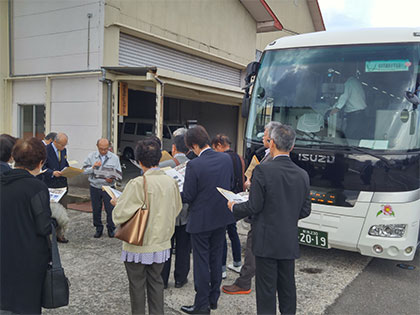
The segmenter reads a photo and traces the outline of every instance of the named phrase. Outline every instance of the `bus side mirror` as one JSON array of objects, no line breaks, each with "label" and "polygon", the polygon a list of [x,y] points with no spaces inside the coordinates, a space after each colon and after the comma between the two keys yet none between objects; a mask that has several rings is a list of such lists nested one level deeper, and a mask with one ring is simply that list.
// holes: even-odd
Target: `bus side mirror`
[{"label": "bus side mirror", "polygon": [[251,78],[257,74],[260,66],[260,63],[255,61],[253,62],[252,62],[247,65],[246,72],[245,81],[246,85],[249,85],[251,81]]},{"label": "bus side mirror", "polygon": [[413,110],[416,110],[418,106],[420,103],[420,99],[415,93],[408,91],[407,90],[405,96],[408,101],[413,104]]},{"label": "bus side mirror", "polygon": [[247,118],[249,113],[250,101],[250,97],[249,92],[251,85],[252,87],[253,82],[251,82],[252,77],[255,77],[258,72],[260,66],[260,62],[252,62],[247,65],[245,79],[245,86],[243,89],[245,90],[245,94],[243,97],[241,109],[241,113],[242,117]]},{"label": "bus side mirror", "polygon": [[247,118],[249,113],[250,101],[250,97],[248,93],[246,93],[243,97],[241,109],[241,114],[243,118]]}]

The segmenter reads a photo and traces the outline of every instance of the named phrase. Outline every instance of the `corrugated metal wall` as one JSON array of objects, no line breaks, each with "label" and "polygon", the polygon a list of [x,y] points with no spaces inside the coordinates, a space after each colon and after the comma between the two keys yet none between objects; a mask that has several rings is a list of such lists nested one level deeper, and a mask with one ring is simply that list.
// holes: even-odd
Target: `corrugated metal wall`
[{"label": "corrugated metal wall", "polygon": [[165,69],[192,76],[238,87],[240,87],[240,79],[241,71],[237,69],[202,58],[147,41],[125,34],[121,33],[119,45],[119,65],[124,66],[154,66]]}]

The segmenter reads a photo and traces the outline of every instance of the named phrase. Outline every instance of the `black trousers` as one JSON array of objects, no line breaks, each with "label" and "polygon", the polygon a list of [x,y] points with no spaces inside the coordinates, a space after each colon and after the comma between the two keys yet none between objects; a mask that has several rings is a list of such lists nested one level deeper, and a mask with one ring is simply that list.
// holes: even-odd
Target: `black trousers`
[{"label": "black trousers", "polygon": [[222,258],[224,241],[225,239],[226,227],[222,227],[211,231],[199,233],[192,233],[191,238],[193,253],[194,282],[196,294],[194,304],[197,308],[201,309],[209,307],[212,304],[216,304],[220,295],[220,287],[222,279]]},{"label": "black trousers", "polygon": [[296,296],[295,273],[295,260],[280,260],[255,256],[256,266],[256,292],[257,314],[276,314],[276,292],[278,295],[279,307],[281,314],[296,314]]},{"label": "black trousers", "polygon": [[182,225],[180,226],[175,226],[175,231],[173,236],[171,240],[172,245],[171,248],[171,255],[169,259],[165,263],[162,272],[162,277],[163,281],[167,286],[170,273],[171,263],[172,249],[175,243],[175,263],[174,274],[175,282],[183,282],[187,279],[190,268],[190,261],[191,243],[190,234],[186,230],[186,225]]},{"label": "black trousers", "polygon": [[100,189],[90,186],[90,192],[93,214],[93,224],[96,228],[97,231],[103,231],[102,216],[101,218],[102,210],[102,204],[104,204],[107,216],[107,229],[112,232],[115,228],[112,218],[112,213],[113,207],[110,202],[111,198],[106,192]]}]

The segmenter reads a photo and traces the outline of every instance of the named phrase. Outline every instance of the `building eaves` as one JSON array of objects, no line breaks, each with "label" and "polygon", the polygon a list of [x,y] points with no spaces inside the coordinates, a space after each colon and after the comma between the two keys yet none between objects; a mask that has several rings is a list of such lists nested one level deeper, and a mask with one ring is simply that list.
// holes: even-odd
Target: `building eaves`
[{"label": "building eaves", "polygon": [[156,67],[130,67],[124,66],[120,67],[116,66],[108,66],[106,67],[101,67],[105,70],[128,75],[145,76],[148,72],[156,73],[157,69]]},{"label": "building eaves", "polygon": [[242,4],[248,11],[257,23],[257,33],[269,32],[274,31],[278,31],[283,29],[283,27],[279,20],[275,14],[268,5],[265,0],[239,0]]},{"label": "building eaves", "polygon": [[326,30],[324,22],[320,8],[318,0],[307,0],[307,2],[310,14],[311,15],[315,31],[324,31]]}]

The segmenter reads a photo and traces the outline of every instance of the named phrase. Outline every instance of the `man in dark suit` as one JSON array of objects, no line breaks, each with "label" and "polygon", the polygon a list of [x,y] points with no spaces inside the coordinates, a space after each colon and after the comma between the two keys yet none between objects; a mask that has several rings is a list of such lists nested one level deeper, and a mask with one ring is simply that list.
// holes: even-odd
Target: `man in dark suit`
[{"label": "man in dark suit", "polygon": [[[246,242],[244,259],[244,263],[240,271],[240,275],[235,281],[232,285],[225,285],[221,287],[224,293],[236,295],[239,294],[249,294],[251,291],[252,278],[255,276],[255,258],[252,252],[252,239],[253,229],[252,218],[251,217],[245,218],[245,222],[250,223],[250,228],[248,232]],[[264,163],[272,160],[272,156],[270,155],[269,142],[271,130],[276,126],[280,126],[282,123],[275,121],[271,121],[266,125],[264,129],[263,142],[263,147],[257,150],[261,153],[264,149],[264,155],[261,159],[260,163]],[[245,187],[250,188],[251,182],[249,178],[245,183]]]},{"label": "man in dark suit", "polygon": [[236,221],[228,209],[224,197],[217,191],[216,186],[231,190],[233,183],[233,167],[229,155],[213,151],[210,147],[210,139],[204,127],[198,125],[188,130],[185,136],[185,143],[198,157],[187,163],[182,196],[183,203],[189,203],[189,216],[187,226],[187,232],[191,234],[191,241],[193,250],[194,282],[196,292],[194,304],[190,306],[182,306],[181,311],[190,314],[209,314],[211,309],[216,309],[219,296],[222,277],[222,257],[226,226]]},{"label": "man in dark suit", "polygon": [[229,201],[228,205],[232,210],[234,215],[237,220],[253,214],[253,251],[256,261],[256,290],[257,314],[276,314],[276,291],[278,295],[280,314],[296,314],[296,290],[294,274],[295,260],[300,256],[298,240],[298,229],[297,224],[299,219],[309,216],[311,209],[309,179],[308,174],[291,161],[289,154],[293,147],[295,139],[295,131],[289,126],[281,125],[273,128],[270,134],[269,149],[273,160],[257,166],[253,171],[251,188],[248,202],[236,204]]},{"label": "man in dark suit", "polygon": [[[49,188],[59,188],[68,187],[67,178],[62,176],[61,172],[64,168],[69,166],[67,159],[67,155],[66,146],[68,142],[68,138],[66,134],[62,133],[58,133],[55,138],[54,141],[46,146],[47,158],[45,163],[43,169],[46,169],[43,179],[46,184]],[[64,207],[68,207],[64,196],[60,201]]]},{"label": "man in dark suit", "polygon": [[[67,155],[66,146],[68,142],[68,138],[66,134],[62,133],[58,133],[55,137],[53,142],[46,145],[46,149],[47,157],[43,169],[47,170],[38,178],[44,181],[49,188],[67,188],[65,195],[60,199],[59,203],[65,208],[67,208],[68,200],[67,194],[68,190],[67,177],[62,176],[61,172],[64,168],[69,166],[67,159]],[[64,235],[64,229],[59,226],[57,230],[57,241],[63,243],[67,243],[68,239]]]}]

